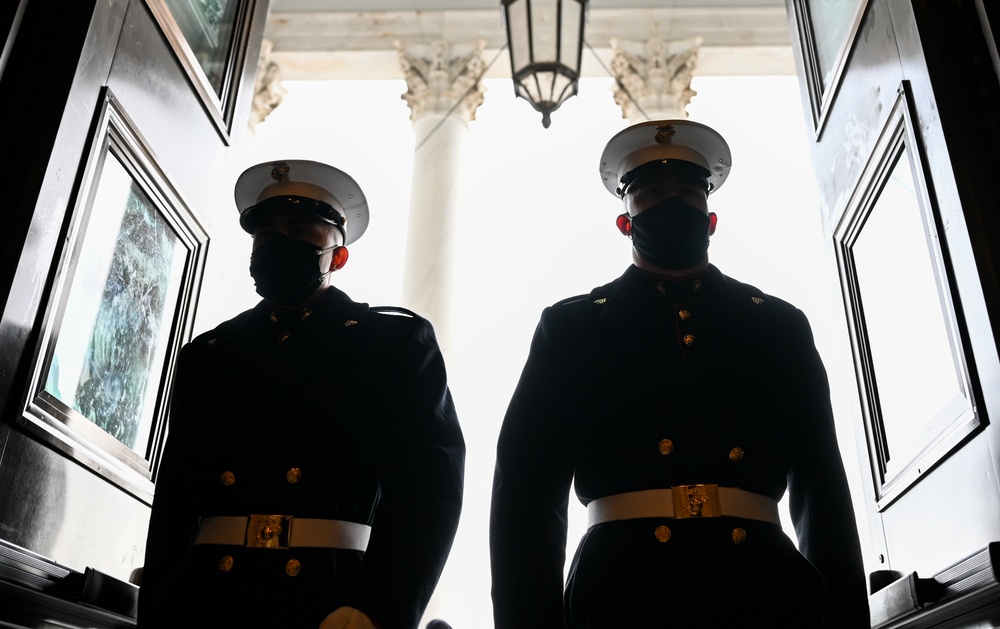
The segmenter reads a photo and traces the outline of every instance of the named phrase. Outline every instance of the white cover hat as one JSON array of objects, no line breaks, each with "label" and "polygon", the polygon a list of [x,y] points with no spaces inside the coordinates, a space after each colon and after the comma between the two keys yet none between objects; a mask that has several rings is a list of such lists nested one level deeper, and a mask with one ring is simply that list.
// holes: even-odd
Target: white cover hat
[{"label": "white cover hat", "polygon": [[631,126],[616,134],[607,144],[601,157],[600,172],[605,187],[616,196],[621,196],[622,184],[627,175],[636,168],[652,162],[660,162],[666,165],[673,161],[680,161],[698,166],[705,170],[710,193],[719,189],[724,183],[732,165],[731,151],[724,138],[711,127],[688,120],[679,119],[643,122]]},{"label": "white cover hat", "polygon": [[345,245],[353,243],[366,231],[369,221],[369,210],[365,195],[355,180],[345,172],[326,164],[307,160],[281,160],[258,164],[245,170],[237,180],[234,191],[236,204],[240,214],[240,223],[244,230],[252,233],[253,219],[261,209],[260,204],[266,200],[287,197],[290,204],[315,214],[321,219],[342,228],[345,236]]}]

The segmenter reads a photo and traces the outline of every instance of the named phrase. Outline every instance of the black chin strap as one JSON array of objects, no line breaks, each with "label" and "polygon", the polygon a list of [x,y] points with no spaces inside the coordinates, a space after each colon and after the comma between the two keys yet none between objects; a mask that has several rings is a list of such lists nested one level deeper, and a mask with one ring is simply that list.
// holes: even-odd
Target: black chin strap
[{"label": "black chin strap", "polygon": [[620,197],[624,196],[628,188],[639,180],[649,177],[661,176],[667,172],[680,173],[695,177],[704,182],[706,189],[710,191],[712,187],[709,179],[711,174],[708,170],[694,163],[680,160],[663,159],[646,163],[631,170],[621,178],[620,186],[617,191]]}]

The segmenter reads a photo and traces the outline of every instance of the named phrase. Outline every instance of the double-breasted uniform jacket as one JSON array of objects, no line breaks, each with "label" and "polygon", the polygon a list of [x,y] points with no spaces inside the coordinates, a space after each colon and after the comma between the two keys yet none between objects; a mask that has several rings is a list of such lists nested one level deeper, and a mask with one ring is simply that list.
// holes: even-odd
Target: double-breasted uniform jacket
[{"label": "double-breasted uniform jacket", "polygon": [[[445,367],[430,324],[407,310],[369,308],[332,287],[319,301],[291,312],[275,312],[264,302],[194,339],[180,351],[163,462],[155,490],[140,597],[139,626],[242,626],[316,627],[328,613],[345,604],[360,609],[385,629],[416,627],[440,574],[454,538],[462,502],[465,445],[446,380]],[[266,549],[193,543],[202,517],[274,514],[371,524],[372,529],[367,551],[318,548]]]},{"label": "double-breasted uniform jacket", "polygon": [[[661,280],[632,267],[610,284],[547,308],[541,316],[524,370],[505,416],[498,444],[491,518],[491,554],[496,629],[574,627],[686,627],[690,626],[869,627],[865,582],[853,510],[835,434],[827,380],[805,315],[792,305],[732,279],[711,265],[705,273],[677,282]],[[730,517],[692,519],[646,518],[605,522],[590,527],[582,539],[563,588],[569,488],[573,486],[581,503],[622,493],[692,484],[714,484],[746,490],[778,500],[788,491],[799,551],[776,523]]]}]

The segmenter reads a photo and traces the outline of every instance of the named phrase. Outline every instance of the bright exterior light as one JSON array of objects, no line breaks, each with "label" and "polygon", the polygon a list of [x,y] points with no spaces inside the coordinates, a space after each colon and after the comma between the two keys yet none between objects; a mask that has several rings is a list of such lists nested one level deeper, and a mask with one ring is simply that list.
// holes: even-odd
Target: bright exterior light
[{"label": "bright exterior light", "polygon": [[567,99],[577,93],[584,36],[584,27],[588,0],[501,0],[503,14],[510,54],[512,73],[516,95],[529,101],[534,108],[542,114],[542,124],[547,129],[550,125],[550,115]]}]

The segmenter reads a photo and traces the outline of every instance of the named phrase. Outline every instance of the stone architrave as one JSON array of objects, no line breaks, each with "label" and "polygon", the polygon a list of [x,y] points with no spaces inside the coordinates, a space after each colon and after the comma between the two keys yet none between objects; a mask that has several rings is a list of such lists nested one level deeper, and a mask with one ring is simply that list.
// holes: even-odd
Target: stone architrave
[{"label": "stone architrave", "polygon": [[251,131],[267,117],[282,101],[287,91],[281,83],[281,68],[272,58],[273,44],[270,40],[263,40],[260,53],[255,82],[255,89],[250,114],[249,127]]},{"label": "stone architrave", "polygon": [[459,183],[461,179],[462,154],[469,123],[484,100],[484,89],[479,82],[486,67],[482,57],[485,40],[461,44],[438,41],[428,44],[397,44],[400,63],[404,72],[408,90],[402,97],[410,106],[412,126],[416,139],[411,188],[411,197],[404,271],[402,304],[429,319],[435,327],[443,351],[447,352],[450,343],[449,324],[452,303],[454,232],[459,203]]},{"label": "stone architrave", "polygon": [[623,117],[633,124],[647,120],[688,117],[685,109],[696,92],[690,87],[702,39],[696,38],[672,41],[654,38],[644,41],[612,39],[611,44],[614,54],[610,65],[617,82],[613,89],[615,101],[622,109]]}]

